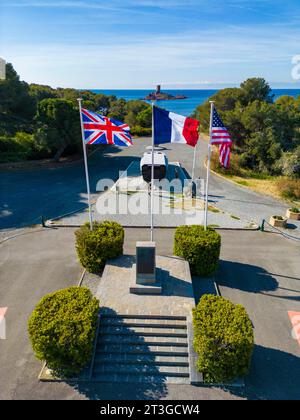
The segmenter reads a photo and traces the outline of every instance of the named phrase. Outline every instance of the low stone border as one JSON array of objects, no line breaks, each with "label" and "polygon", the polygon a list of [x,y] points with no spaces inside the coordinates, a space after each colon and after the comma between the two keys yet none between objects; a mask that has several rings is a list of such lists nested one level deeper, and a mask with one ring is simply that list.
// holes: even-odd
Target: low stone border
[{"label": "low stone border", "polygon": [[85,382],[89,381],[89,377],[87,373],[82,374],[77,377],[68,378],[58,377],[54,376],[52,372],[46,365],[46,363],[45,362],[38,376],[38,380],[41,382],[69,382],[67,383],[74,382]]},{"label": "low stone border", "polygon": [[81,275],[78,283],[78,287],[81,287],[82,285],[82,283],[86,274],[86,272],[87,272],[85,268],[84,268]]}]

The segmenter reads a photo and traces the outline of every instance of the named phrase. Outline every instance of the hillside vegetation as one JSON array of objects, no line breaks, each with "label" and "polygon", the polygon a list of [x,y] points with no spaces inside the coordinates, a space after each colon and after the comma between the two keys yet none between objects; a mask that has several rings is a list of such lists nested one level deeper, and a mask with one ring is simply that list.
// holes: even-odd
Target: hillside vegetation
[{"label": "hillside vegetation", "polygon": [[53,88],[49,86],[34,84],[29,84],[21,80],[11,64],[6,64],[6,79],[0,81],[0,162],[4,162],[48,158],[53,158],[57,160],[63,155],[70,155],[81,151],[81,133],[77,97],[83,97],[83,107],[95,111],[117,120],[124,121],[130,125],[132,134],[141,135],[149,135],[151,131],[151,108],[147,103],[138,100],[128,101],[107,95],[67,88]]},{"label": "hillside vegetation", "polygon": [[[272,189],[278,191],[279,195],[292,200],[300,199],[300,97],[283,96],[274,101],[271,92],[271,88],[265,80],[260,78],[251,78],[242,83],[239,88],[228,88],[219,91],[196,109],[193,116],[200,120],[202,129],[208,132],[209,126],[210,105],[209,100],[214,100],[216,107],[229,131],[233,141],[231,167],[228,171],[220,168],[215,154],[212,160],[212,168],[227,175],[251,180],[255,179],[268,181],[273,184]],[[243,185],[247,186],[254,183],[246,180]],[[241,185],[244,180],[240,180]]]}]

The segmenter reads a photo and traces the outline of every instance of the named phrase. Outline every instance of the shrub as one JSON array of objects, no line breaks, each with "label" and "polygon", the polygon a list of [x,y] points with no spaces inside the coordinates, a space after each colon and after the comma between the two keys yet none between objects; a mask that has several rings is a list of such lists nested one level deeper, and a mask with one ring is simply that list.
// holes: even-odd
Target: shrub
[{"label": "shrub", "polygon": [[0,151],[1,153],[0,162],[5,162],[25,160],[32,159],[35,157],[34,135],[23,132],[18,132],[13,136],[0,136]]},{"label": "shrub", "polygon": [[148,137],[146,136],[151,136],[152,132],[152,129],[150,128],[138,126],[136,125],[131,128],[131,134],[134,136],[143,136]]},{"label": "shrub", "polygon": [[281,159],[277,162],[277,166],[278,166],[281,173],[286,176],[291,177],[300,177],[300,148],[299,146],[292,152],[287,152],[283,153]]},{"label": "shrub", "polygon": [[293,200],[299,200],[300,198],[300,179],[294,179],[280,178],[277,182],[277,187],[282,197],[286,199]]},{"label": "shrub", "polygon": [[203,276],[208,276],[214,273],[218,266],[221,243],[221,237],[212,227],[208,227],[205,231],[203,226],[197,225],[193,225],[191,226],[180,226],[176,229],[174,245],[174,254],[184,258],[189,262],[192,274]]},{"label": "shrub", "polygon": [[105,221],[101,223],[95,222],[93,224],[93,229],[91,232],[89,223],[84,224],[82,227],[75,232],[76,238],[76,247],[78,256],[82,266],[91,272],[99,272],[104,266],[107,260],[110,259],[115,258],[123,253],[124,233],[123,227],[115,222]]},{"label": "shrub", "polygon": [[221,174],[229,176],[243,176],[242,170],[241,169],[240,156],[235,153],[231,153],[230,164],[229,168],[226,168],[222,167],[219,161],[219,151],[215,148],[212,153],[211,156],[211,161],[210,165],[212,170]]},{"label": "shrub", "polygon": [[194,338],[194,348],[199,357],[197,363],[198,370],[203,373],[205,382],[217,383],[230,381],[238,377],[245,376],[249,371],[254,344],[253,326],[246,311],[242,305],[236,305],[220,296],[208,295],[203,295],[199,303],[193,310]]},{"label": "shrub", "polygon": [[32,346],[37,358],[46,361],[48,367],[53,370],[55,374],[69,376],[77,373],[89,362],[92,352],[97,324],[97,319],[99,308],[99,303],[97,299],[93,297],[88,288],[70,287],[69,288],[51,293],[42,298],[32,313],[28,325],[29,336]]},{"label": "shrub", "polygon": [[284,220],[283,216],[275,215],[272,217],[276,220]]},{"label": "shrub", "polygon": [[293,213],[299,213],[300,212],[299,208],[295,207],[293,207],[289,210]]}]

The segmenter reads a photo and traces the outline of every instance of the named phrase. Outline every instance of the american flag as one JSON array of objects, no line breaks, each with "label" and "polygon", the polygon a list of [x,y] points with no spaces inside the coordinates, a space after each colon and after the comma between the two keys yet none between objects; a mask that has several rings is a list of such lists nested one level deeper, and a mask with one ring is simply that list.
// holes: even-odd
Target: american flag
[{"label": "american flag", "polygon": [[217,112],[215,108],[214,107],[213,114],[212,125],[211,134],[211,138],[210,143],[218,145],[226,143],[231,145],[232,141],[226,127],[225,126]]},{"label": "american flag", "polygon": [[231,146],[228,144],[224,143],[220,145],[219,146],[219,161],[221,165],[225,168],[228,168],[230,165],[230,160]]},{"label": "american flag", "polygon": [[213,114],[211,134],[210,144],[219,145],[219,162],[223,167],[228,168],[230,164],[230,157],[232,141],[230,136],[222,120],[214,107]]},{"label": "american flag", "polygon": [[108,144],[106,145],[113,144],[119,146],[132,146],[132,141],[130,133],[130,127],[126,124],[95,113],[86,109],[82,109],[82,116],[84,132],[84,136],[86,144]]}]

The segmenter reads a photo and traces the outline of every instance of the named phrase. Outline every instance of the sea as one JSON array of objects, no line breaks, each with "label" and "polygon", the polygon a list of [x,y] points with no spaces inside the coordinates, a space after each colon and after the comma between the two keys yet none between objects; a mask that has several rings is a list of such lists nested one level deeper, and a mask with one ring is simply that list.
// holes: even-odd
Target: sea
[{"label": "sea", "polygon": [[[205,90],[207,89],[199,90],[167,90],[165,89],[162,91],[174,95],[187,95],[187,99],[176,100],[158,101],[159,106],[173,112],[186,116],[190,116],[196,108],[196,107],[204,102],[218,90]],[[102,93],[106,95],[114,95],[118,98],[123,98],[126,100],[142,99],[149,94],[152,90],[107,90],[93,89],[92,91],[96,93]],[[273,89],[274,99],[284,95],[289,95],[295,97],[300,96],[300,89]]]}]

